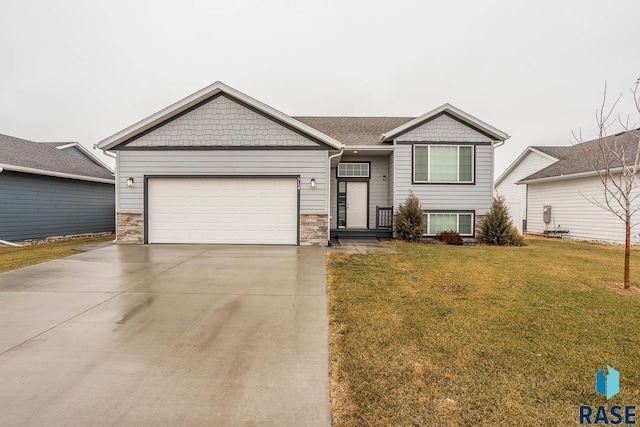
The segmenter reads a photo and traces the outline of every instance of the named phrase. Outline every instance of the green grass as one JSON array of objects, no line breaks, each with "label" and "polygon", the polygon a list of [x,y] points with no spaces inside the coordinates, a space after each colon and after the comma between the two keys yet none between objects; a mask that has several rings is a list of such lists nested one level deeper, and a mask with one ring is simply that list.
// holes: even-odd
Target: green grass
[{"label": "green grass", "polygon": [[0,273],[17,269],[55,259],[79,253],[73,249],[81,245],[109,241],[114,240],[113,236],[69,240],[19,247],[0,247]]},{"label": "green grass", "polygon": [[[402,425],[576,425],[579,405],[640,404],[640,294],[636,285],[640,282],[640,249],[632,252],[631,291],[621,293],[623,250],[617,247],[552,239],[531,238],[523,248],[437,246],[391,242],[396,255],[356,255],[330,254],[328,265],[332,402],[332,417],[335,426]],[[594,392],[595,373],[608,364],[621,372],[621,392],[608,401]]]}]

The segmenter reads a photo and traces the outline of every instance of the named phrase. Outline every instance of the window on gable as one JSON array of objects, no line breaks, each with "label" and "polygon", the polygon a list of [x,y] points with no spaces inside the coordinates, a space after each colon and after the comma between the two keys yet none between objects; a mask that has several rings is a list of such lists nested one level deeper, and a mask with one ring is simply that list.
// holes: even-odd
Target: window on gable
[{"label": "window on gable", "polygon": [[369,163],[340,163],[338,166],[338,177],[369,177],[370,172],[369,169]]},{"label": "window on gable", "polygon": [[473,146],[443,145],[414,145],[414,182],[423,183],[473,183],[473,157],[474,153]]}]

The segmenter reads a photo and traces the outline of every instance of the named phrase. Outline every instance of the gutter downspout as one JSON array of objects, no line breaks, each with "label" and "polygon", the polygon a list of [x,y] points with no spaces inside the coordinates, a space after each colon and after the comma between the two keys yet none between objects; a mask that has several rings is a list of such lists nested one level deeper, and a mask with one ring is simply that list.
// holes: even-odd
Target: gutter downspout
[{"label": "gutter downspout", "polygon": [[327,175],[326,198],[327,224],[327,228],[329,235],[329,239],[328,243],[329,243],[331,230],[330,226],[331,222],[331,213],[330,211],[331,207],[330,198],[331,192],[330,194],[331,180],[331,160],[338,157],[343,155],[344,150],[345,146],[343,143],[339,152],[333,155],[328,156],[327,163]]}]

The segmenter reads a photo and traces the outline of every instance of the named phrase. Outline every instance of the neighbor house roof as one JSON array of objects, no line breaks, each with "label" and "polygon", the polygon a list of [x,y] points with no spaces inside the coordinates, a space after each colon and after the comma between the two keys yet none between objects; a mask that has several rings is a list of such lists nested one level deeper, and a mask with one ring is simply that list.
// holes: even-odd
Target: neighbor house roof
[{"label": "neighbor house roof", "polygon": [[106,151],[132,139],[170,120],[184,112],[205,102],[222,93],[241,102],[282,123],[325,144],[334,149],[343,149],[343,144],[335,139],[247,95],[228,86],[221,82],[217,82],[198,91],[127,128],[98,143],[98,148]]},{"label": "neighbor house roof", "polygon": [[58,148],[71,143],[39,143],[23,139],[0,134],[0,168],[5,170],[51,176],[99,182],[114,183],[113,172],[106,167],[88,160],[82,160]]},{"label": "neighbor house roof", "polygon": [[414,119],[410,117],[312,117],[306,116],[293,118],[329,136],[350,146],[357,145],[374,145],[381,144],[380,138],[382,134],[398,127]]},{"label": "neighbor house roof", "polygon": [[516,160],[512,162],[508,168],[501,174],[495,182],[494,185],[496,187],[512,172],[529,153],[535,153],[548,159],[553,162],[558,161],[558,157],[553,155],[560,152],[567,147],[544,147],[538,146],[534,147],[530,146],[520,154]]},{"label": "neighbor house roof", "polygon": [[[538,146],[533,148],[558,159],[558,161],[522,179],[517,183],[527,183],[570,178],[598,173],[596,169],[602,169],[604,164],[601,152],[601,142],[605,148],[619,149],[624,142],[630,149],[625,150],[626,164],[634,164],[636,152],[640,143],[640,129],[638,129],[570,146],[556,146],[550,147]],[[612,158],[610,165],[613,169],[621,167],[622,163]],[[600,160],[600,166],[595,168],[589,159]]]}]

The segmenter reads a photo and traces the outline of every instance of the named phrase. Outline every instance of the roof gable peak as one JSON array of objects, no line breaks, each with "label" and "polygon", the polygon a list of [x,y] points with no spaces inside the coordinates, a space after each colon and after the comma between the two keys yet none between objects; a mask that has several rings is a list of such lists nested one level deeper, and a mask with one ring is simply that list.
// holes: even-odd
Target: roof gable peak
[{"label": "roof gable peak", "polygon": [[447,114],[465,123],[471,127],[487,135],[497,141],[503,141],[511,137],[504,132],[465,112],[449,103],[445,103],[438,107],[388,132],[384,133],[381,137],[381,141],[389,141],[443,114]]},{"label": "roof gable peak", "polygon": [[97,146],[104,151],[112,149],[124,142],[131,140],[155,127],[164,123],[192,108],[220,94],[224,94],[254,108],[262,113],[303,133],[314,139],[318,140],[334,149],[341,149],[344,144],[285,114],[217,80],[216,82],[186,97],[117,133],[99,142]]}]

